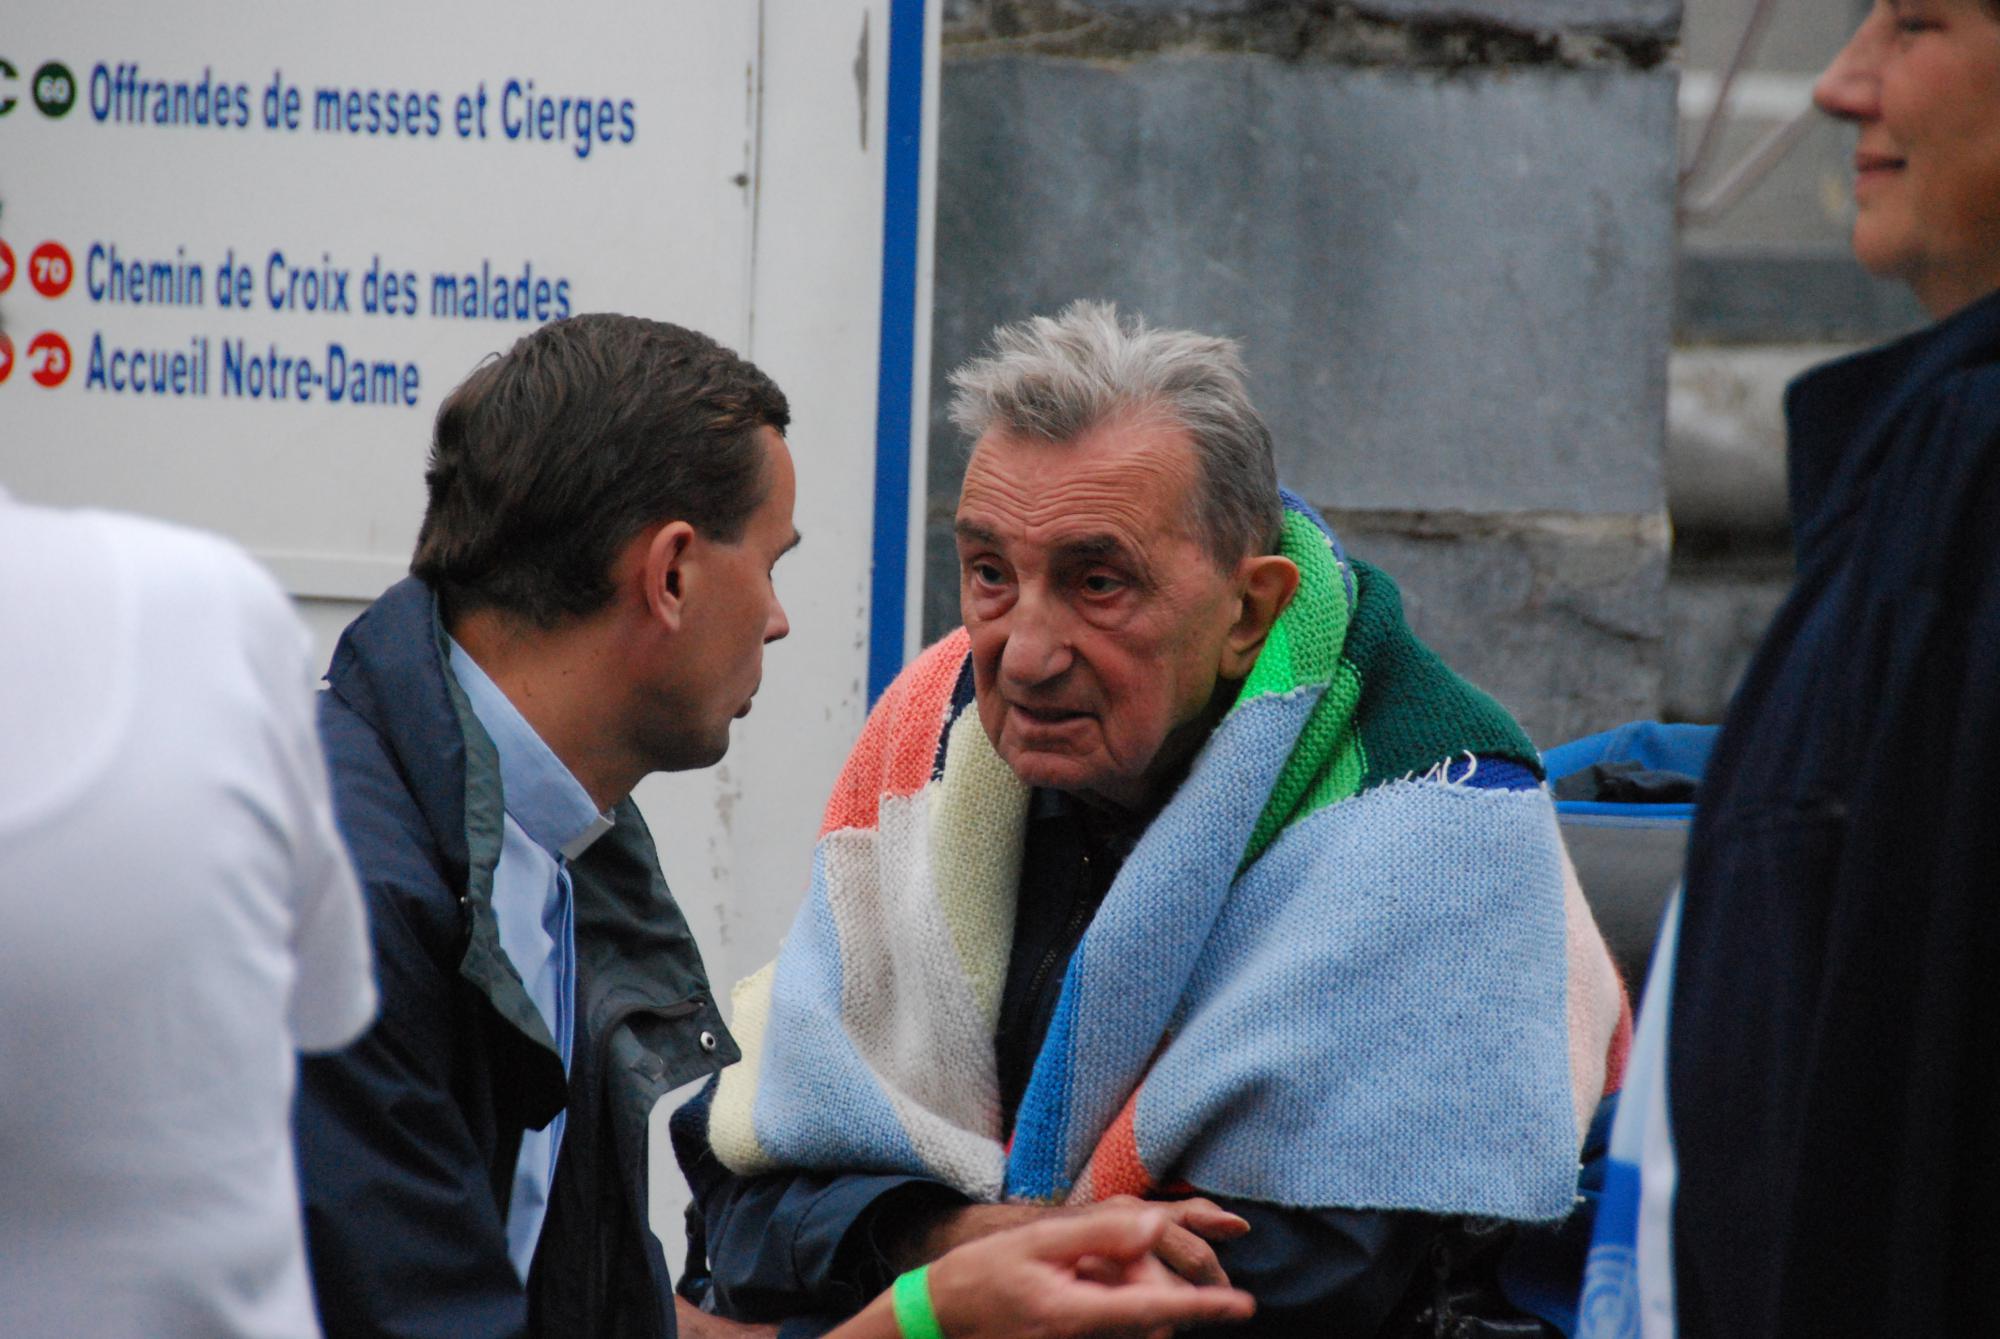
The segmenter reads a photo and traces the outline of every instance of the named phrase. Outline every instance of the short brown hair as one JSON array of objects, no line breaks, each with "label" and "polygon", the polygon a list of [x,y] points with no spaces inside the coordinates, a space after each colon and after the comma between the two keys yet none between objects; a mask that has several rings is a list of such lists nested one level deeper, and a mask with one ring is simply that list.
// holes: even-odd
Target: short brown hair
[{"label": "short brown hair", "polygon": [[438,412],[426,476],[429,500],[410,569],[437,591],[448,618],[481,607],[499,609],[545,628],[596,612],[611,599],[610,567],[620,550],[649,525],[676,518],[723,542],[735,542],[767,491],[759,429],[786,430],[790,410],[783,392],[755,366],[703,334],[664,322],[611,314],[586,314],[546,324],[478,367],[448,396]]}]

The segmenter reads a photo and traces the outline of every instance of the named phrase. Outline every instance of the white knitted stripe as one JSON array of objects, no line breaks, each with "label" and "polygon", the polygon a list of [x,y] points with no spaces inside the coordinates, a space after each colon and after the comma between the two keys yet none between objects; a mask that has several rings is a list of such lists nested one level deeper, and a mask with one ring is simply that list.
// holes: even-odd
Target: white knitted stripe
[{"label": "white knitted stripe", "polygon": [[951,728],[943,777],[929,789],[931,859],[936,898],[950,929],[967,982],[989,1036],[996,1028],[1012,942],[1029,791],[996,752],[975,711],[966,710]]},{"label": "white knitted stripe", "polygon": [[741,1062],[723,1070],[711,1109],[709,1133],[712,1146],[723,1163],[746,1175],[775,1169],[777,1164],[757,1138],[753,1119],[754,1101],[763,1059],[776,967],[775,959],[751,976],[739,981],[732,990],[731,1031],[741,1048]]},{"label": "white knitted stripe", "polygon": [[829,834],[824,843],[827,886],[839,892],[830,902],[839,939],[842,984],[841,1023],[857,1052],[876,1074],[921,1162],[942,1180],[983,1201],[998,1198],[1003,1178],[997,1074],[985,1011],[973,993],[948,924],[932,890],[928,854],[929,798],[923,791],[915,796],[881,798],[877,832],[850,830]]}]

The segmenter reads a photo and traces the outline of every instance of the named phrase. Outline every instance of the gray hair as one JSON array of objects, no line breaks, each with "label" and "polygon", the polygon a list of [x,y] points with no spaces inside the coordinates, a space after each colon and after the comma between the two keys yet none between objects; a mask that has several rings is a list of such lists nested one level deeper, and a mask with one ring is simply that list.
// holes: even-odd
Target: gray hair
[{"label": "gray hair", "polygon": [[1116,417],[1155,413],[1189,432],[1203,474],[1193,517],[1215,562],[1227,568],[1244,556],[1274,551],[1282,518],[1270,431],[1248,399],[1239,347],[1232,339],[1186,331],[1153,329],[1137,316],[1122,320],[1114,304],[1076,300],[1055,317],[1037,316],[995,330],[989,353],[952,372],[952,420],[974,441],[995,428],[1007,435],[1068,444]]}]

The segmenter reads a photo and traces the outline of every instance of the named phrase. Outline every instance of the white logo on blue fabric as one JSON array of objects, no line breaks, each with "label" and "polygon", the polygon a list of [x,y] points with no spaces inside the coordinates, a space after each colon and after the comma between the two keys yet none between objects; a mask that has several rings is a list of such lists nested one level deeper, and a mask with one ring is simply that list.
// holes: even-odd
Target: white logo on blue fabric
[{"label": "white logo on blue fabric", "polygon": [[1579,1306],[1577,1339],[1637,1339],[1641,1332],[1636,1253],[1629,1245],[1598,1244],[1589,1253],[1584,1287]]}]

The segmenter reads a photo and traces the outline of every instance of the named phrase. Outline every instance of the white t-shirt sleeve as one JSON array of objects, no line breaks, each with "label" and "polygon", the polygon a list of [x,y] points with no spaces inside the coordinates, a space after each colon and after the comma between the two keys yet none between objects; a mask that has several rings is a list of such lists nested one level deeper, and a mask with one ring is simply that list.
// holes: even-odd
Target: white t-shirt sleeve
[{"label": "white t-shirt sleeve", "polygon": [[290,774],[285,788],[295,807],[290,822],[297,899],[294,932],[296,971],[290,1004],[290,1024],[297,1048],[308,1051],[335,1050],[355,1040],[373,1020],[377,1003],[366,915],[357,881],[334,820],[325,758],[314,723],[316,684],[309,635],[287,604],[283,608],[290,662],[283,682],[271,686],[281,755]]}]

